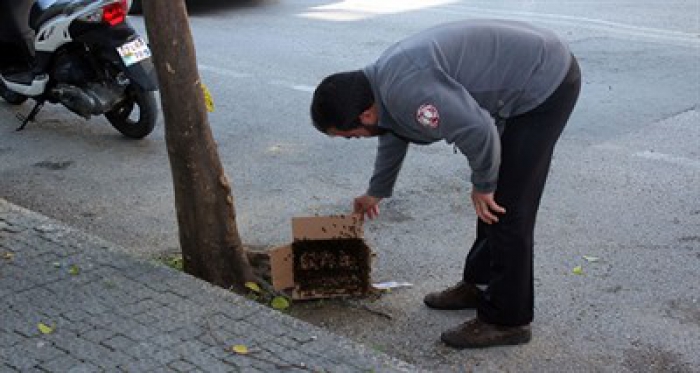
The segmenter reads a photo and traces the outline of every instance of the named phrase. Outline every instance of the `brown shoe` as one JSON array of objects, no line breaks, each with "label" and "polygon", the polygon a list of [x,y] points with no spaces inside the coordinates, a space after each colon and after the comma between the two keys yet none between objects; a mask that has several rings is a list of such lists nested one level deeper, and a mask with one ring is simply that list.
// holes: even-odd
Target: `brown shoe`
[{"label": "brown shoe", "polygon": [[481,295],[481,291],[473,284],[460,281],[455,285],[445,290],[437,292],[430,293],[424,297],[424,303],[430,308],[442,310],[456,310],[476,308],[479,298]]},{"label": "brown shoe", "polygon": [[486,323],[475,318],[456,327],[446,331],[441,334],[441,340],[449,346],[457,348],[480,348],[504,345],[515,345],[527,343],[531,340],[531,330],[529,325],[510,327],[491,324]]}]

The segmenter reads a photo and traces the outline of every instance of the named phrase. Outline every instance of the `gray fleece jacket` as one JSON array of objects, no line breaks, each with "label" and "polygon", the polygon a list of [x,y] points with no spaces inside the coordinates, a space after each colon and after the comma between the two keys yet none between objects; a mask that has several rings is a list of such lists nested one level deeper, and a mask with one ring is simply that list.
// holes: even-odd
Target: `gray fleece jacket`
[{"label": "gray fleece jacket", "polygon": [[467,20],[434,27],[409,37],[395,44],[385,51],[376,62],[366,67],[364,72],[370,82],[379,112],[379,126],[390,131],[380,137],[374,171],[367,194],[377,197],[387,197],[391,195],[409,143],[427,144],[442,140],[454,145],[467,157],[472,173],[471,180],[476,190],[483,192],[495,191],[500,161],[500,126],[504,119],[524,113],[535,108],[554,92],[567,73],[572,59],[569,49],[553,32],[520,22],[501,20]]}]

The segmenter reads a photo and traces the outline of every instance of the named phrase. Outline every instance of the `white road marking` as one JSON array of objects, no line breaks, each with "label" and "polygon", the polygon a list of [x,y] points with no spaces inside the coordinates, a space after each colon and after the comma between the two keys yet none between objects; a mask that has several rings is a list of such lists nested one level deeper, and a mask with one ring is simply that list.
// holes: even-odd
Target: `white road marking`
[{"label": "white road marking", "polygon": [[289,87],[295,90],[309,93],[313,93],[315,91],[316,87],[303,85],[291,85]]},{"label": "white road marking", "polygon": [[682,157],[661,153],[649,151],[641,151],[633,154],[634,156],[647,159],[663,161],[669,163],[677,165],[691,168],[700,169],[700,160],[690,159],[691,158]]},{"label": "white road marking", "polygon": [[245,78],[252,77],[252,75],[247,73],[243,73],[228,69],[212,66],[201,64],[199,64],[198,67],[200,71],[206,71],[211,72],[216,74],[234,78]]},{"label": "white road marking", "polygon": [[[243,73],[228,69],[202,64],[198,65],[200,71],[212,72],[211,73],[237,79],[248,78],[254,77],[251,74]],[[316,87],[312,86],[296,84],[291,82],[286,82],[280,81],[274,80],[276,81],[268,81],[267,84],[279,86],[302,92],[309,93],[313,93]]]},{"label": "white road marking", "polygon": [[343,0],[338,2],[319,6],[311,7],[309,12],[297,14],[297,16],[307,18],[331,21],[353,21],[365,19],[385,14],[392,14],[404,12],[420,10],[451,3],[457,0],[383,0],[379,1],[375,0]]},{"label": "white road marking", "polygon": [[539,13],[523,11],[490,9],[456,5],[445,6],[445,7],[430,9],[430,11],[454,14],[456,11],[468,14],[477,14],[481,17],[488,16],[506,17],[515,18],[523,20],[530,20],[537,19],[561,24],[565,24],[623,35],[638,37],[649,40],[658,40],[677,41],[690,44],[695,47],[700,47],[700,33],[692,33],[670,30],[637,26],[621,23],[592,18],[548,13]]}]

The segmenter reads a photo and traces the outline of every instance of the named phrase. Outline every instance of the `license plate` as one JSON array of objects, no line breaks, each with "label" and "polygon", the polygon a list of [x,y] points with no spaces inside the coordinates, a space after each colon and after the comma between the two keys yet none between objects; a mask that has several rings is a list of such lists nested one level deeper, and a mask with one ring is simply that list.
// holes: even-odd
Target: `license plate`
[{"label": "license plate", "polygon": [[126,66],[129,66],[151,57],[151,52],[147,44],[141,37],[140,37],[132,41],[128,42],[121,46],[117,48],[117,50],[123,61]]}]

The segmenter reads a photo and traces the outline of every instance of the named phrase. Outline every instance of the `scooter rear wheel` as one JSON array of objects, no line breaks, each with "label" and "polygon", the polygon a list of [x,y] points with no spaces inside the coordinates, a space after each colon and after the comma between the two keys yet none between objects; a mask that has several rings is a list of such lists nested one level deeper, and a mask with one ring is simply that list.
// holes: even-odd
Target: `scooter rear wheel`
[{"label": "scooter rear wheel", "polygon": [[128,98],[116,108],[106,113],[105,116],[108,120],[120,133],[129,138],[138,139],[144,138],[152,132],[155,126],[157,119],[157,106],[154,92],[142,90],[132,85],[127,90]]},{"label": "scooter rear wheel", "polygon": [[25,102],[28,98],[28,97],[9,90],[5,84],[1,79],[0,81],[0,95],[4,100],[10,104],[15,105],[19,105]]}]

